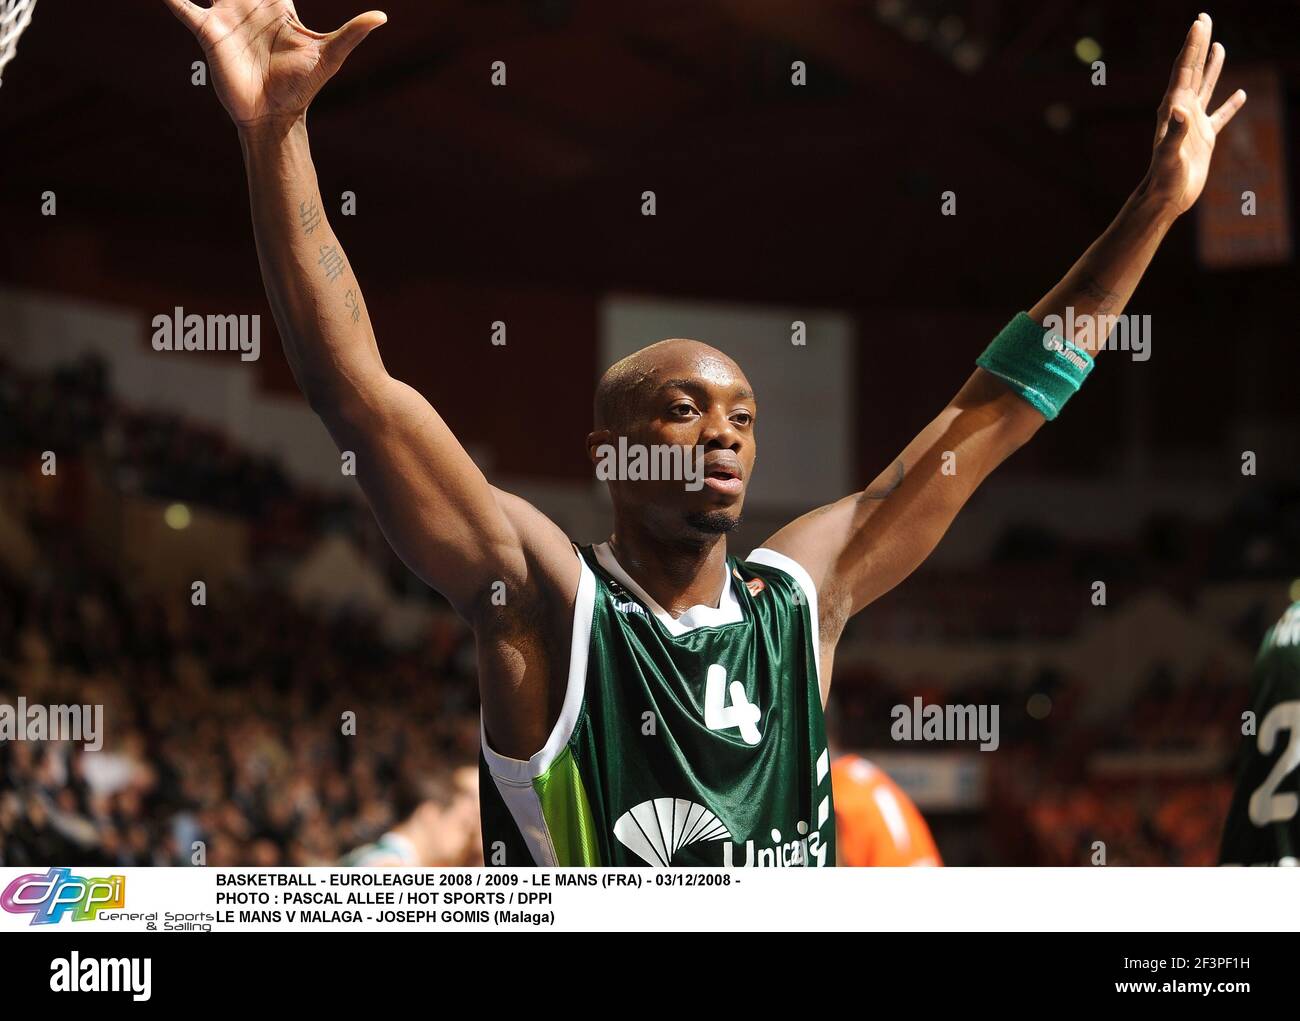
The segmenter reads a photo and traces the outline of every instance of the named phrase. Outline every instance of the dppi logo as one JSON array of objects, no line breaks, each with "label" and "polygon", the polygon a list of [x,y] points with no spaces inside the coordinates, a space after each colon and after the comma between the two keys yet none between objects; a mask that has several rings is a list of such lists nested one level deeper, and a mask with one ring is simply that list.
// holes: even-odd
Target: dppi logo
[{"label": "dppi logo", "polygon": [[125,876],[118,875],[102,878],[89,878],[71,875],[69,868],[52,868],[44,875],[33,873],[19,876],[8,885],[0,896],[0,908],[14,914],[31,913],[31,925],[58,923],[69,909],[73,912],[73,921],[93,920],[101,909],[123,909],[125,901]]}]

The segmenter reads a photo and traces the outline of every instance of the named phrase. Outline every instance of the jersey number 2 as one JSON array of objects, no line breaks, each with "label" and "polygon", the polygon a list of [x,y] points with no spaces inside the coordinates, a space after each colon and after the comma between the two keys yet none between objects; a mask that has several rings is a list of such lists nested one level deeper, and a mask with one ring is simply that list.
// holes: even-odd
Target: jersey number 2
[{"label": "jersey number 2", "polygon": [[1263,755],[1271,754],[1275,746],[1279,729],[1289,731],[1287,745],[1264,782],[1251,796],[1248,807],[1249,818],[1257,826],[1262,827],[1275,822],[1284,822],[1295,816],[1300,805],[1300,800],[1295,793],[1274,793],[1285,777],[1300,764],[1300,701],[1287,701],[1274,706],[1265,717],[1258,734],[1258,748]]},{"label": "jersey number 2", "polygon": [[760,707],[748,701],[743,684],[739,681],[730,682],[729,690],[732,701],[730,705],[724,704],[728,688],[725,668],[719,664],[712,664],[707,671],[704,709],[705,723],[709,730],[724,730],[737,727],[743,740],[750,745],[757,745],[760,741],[760,733],[757,726],[761,716]]}]

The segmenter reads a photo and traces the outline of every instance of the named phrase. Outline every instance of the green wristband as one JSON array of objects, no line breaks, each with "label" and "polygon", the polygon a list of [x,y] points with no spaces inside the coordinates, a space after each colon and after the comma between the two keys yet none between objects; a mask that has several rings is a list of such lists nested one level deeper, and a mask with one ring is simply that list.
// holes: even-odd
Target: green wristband
[{"label": "green wristband", "polygon": [[976,361],[977,365],[1001,379],[1014,391],[1049,420],[1055,419],[1066,402],[1080,387],[1096,363],[1088,353],[1063,337],[1045,329],[1024,312],[1020,312],[995,338]]}]

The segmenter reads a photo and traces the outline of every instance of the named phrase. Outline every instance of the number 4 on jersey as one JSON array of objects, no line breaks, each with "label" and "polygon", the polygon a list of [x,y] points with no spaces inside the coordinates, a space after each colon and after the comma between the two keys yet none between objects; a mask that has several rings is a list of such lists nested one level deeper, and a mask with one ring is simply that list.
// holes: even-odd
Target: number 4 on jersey
[{"label": "number 4 on jersey", "polygon": [[757,726],[761,716],[760,707],[748,701],[743,684],[739,681],[733,681],[729,686],[731,705],[724,704],[727,689],[726,672],[721,664],[712,664],[707,671],[704,709],[705,723],[708,729],[717,731],[738,727],[743,740],[750,745],[758,745],[761,736]]}]

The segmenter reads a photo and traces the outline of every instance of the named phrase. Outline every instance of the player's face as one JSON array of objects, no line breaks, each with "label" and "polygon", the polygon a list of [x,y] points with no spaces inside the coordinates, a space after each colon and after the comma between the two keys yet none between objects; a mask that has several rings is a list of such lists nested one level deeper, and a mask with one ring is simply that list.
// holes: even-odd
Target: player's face
[{"label": "player's face", "polygon": [[[673,530],[684,528],[699,533],[724,533],[737,525],[755,461],[756,402],[750,384],[734,362],[701,345],[686,348],[657,365],[645,381],[628,429],[627,441],[653,449],[678,448],[689,457],[689,477],[615,482],[611,488],[615,501],[626,507],[637,507],[644,515]],[[697,447],[702,450],[702,461],[695,458]]]}]

